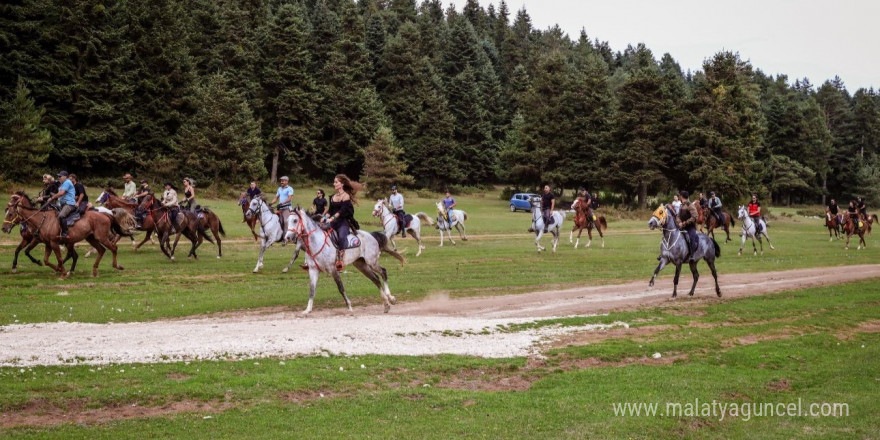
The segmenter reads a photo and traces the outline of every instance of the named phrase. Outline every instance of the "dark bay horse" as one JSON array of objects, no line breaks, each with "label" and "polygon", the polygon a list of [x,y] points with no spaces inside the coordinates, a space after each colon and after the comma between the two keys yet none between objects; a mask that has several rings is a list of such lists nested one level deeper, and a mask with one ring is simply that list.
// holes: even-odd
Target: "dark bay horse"
[{"label": "dark bay horse", "polygon": [[[34,258],[29,252],[42,242],[29,231],[24,224],[20,229],[21,240],[14,253],[14,257],[12,267],[12,273],[17,273],[17,263],[20,252],[24,249],[26,255],[35,265],[42,266],[42,262]],[[23,191],[17,191],[11,198],[6,207],[2,230],[5,233],[9,234],[15,226],[19,225],[23,219],[13,207],[13,202],[20,198],[26,198],[26,206],[33,206],[33,204],[28,196]]]},{"label": "dark bay horse", "polygon": [[[109,249],[113,257],[112,266],[120,271],[124,268],[117,263],[117,248],[110,236],[113,232],[118,235],[130,235],[125,232],[114,216],[91,210],[85,212],[81,219],[69,227],[67,239],[59,236],[61,231],[57,212],[50,209],[39,209],[32,206],[26,197],[17,197],[10,204],[34,236],[46,245],[43,263],[62,276],[66,277],[75,270],[78,258],[78,254],[74,248],[74,244],[85,239],[99,252],[93,266],[93,276],[97,276],[99,264],[105,251]],[[73,259],[70,273],[64,269],[60,248],[63,243]],[[57,266],[49,262],[49,255],[54,252],[57,262]]]},{"label": "dark bay horse", "polygon": [[249,216],[247,215],[250,203],[247,199],[245,193],[243,193],[239,199],[239,206],[241,207],[243,216],[243,222],[247,224],[251,231],[255,241],[259,242],[260,238],[255,229],[256,224],[259,220],[259,216]]},{"label": "dark bay horse", "polygon": [[[195,213],[180,209],[177,216],[177,230],[173,231],[173,227],[170,210],[162,205],[153,195],[146,195],[143,200],[140,207],[147,210],[147,216],[151,217],[156,227],[157,233],[160,237],[160,249],[171,261],[175,261],[174,252],[181,235],[185,235],[191,242],[193,246],[187,255],[197,259],[196,249],[203,243],[203,238],[213,243],[210,237],[205,234]],[[173,245],[169,245],[172,232],[176,232],[176,236]]]},{"label": "dark bay horse", "polygon": [[604,216],[596,216],[590,207],[583,198],[578,197],[572,207],[575,211],[574,226],[570,233],[569,243],[573,243],[573,234],[576,229],[578,232],[577,240],[574,247],[578,248],[580,238],[583,230],[586,229],[588,233],[588,242],[585,247],[590,247],[592,240],[592,230],[595,226],[602,242],[601,247],[605,248],[603,229],[607,231],[607,222]]},{"label": "dark bay horse", "polygon": [[669,262],[676,266],[674,281],[673,299],[677,296],[677,288],[682,264],[687,261],[693,276],[693,284],[688,295],[693,295],[699,276],[697,268],[697,263],[700,259],[704,259],[708,265],[714,278],[717,297],[722,296],[718,282],[715,259],[720,257],[721,249],[715,240],[704,234],[697,234],[699,242],[695,252],[695,262],[689,262],[689,251],[686,237],[687,233],[680,230],[676,221],[673,209],[668,205],[661,205],[654,213],[648,223],[649,229],[662,228],[663,236],[660,246],[660,262],[648,284],[653,287],[656,276]]},{"label": "dark bay horse", "polygon": [[222,257],[222,245],[221,236],[225,237],[226,235],[218,215],[211,210],[205,207],[201,207],[200,212],[196,211],[196,216],[199,222],[199,232],[207,237],[206,232],[210,230],[214,238],[218,251],[217,259]]},{"label": "dark bay horse", "polygon": [[727,212],[722,211],[721,215],[724,221],[719,224],[719,220],[709,208],[705,208],[701,210],[701,216],[706,226],[706,231],[705,233],[715,239],[714,233],[714,229],[722,227],[726,234],[726,243],[731,241],[729,228],[735,225],[735,219]]}]

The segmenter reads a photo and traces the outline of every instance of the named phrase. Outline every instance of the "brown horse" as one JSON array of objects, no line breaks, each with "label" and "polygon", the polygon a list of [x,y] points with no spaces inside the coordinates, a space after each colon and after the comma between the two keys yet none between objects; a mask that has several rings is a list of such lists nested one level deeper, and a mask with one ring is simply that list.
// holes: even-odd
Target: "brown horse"
[{"label": "brown horse", "polygon": [[[19,196],[12,201],[11,206],[21,218],[33,235],[46,245],[43,263],[65,278],[75,271],[78,256],[73,244],[83,240],[88,241],[98,252],[98,256],[94,262],[92,274],[97,277],[98,267],[105,251],[109,248],[113,257],[112,266],[119,270],[124,269],[117,263],[117,248],[110,237],[112,232],[118,235],[127,235],[114,216],[94,211],[86,211],[82,218],[69,228],[67,238],[60,237],[61,230],[57,212],[50,209],[38,209],[33,207],[28,198]],[[64,244],[73,260],[70,273],[64,269],[60,248],[61,244]],[[57,262],[57,266],[49,262],[49,255],[54,252]]]},{"label": "brown horse", "polygon": [[160,204],[159,200],[152,195],[146,195],[143,200],[140,207],[147,210],[147,216],[151,217],[155,225],[157,233],[160,238],[160,249],[170,260],[175,261],[174,254],[181,235],[185,235],[191,242],[193,246],[187,255],[197,259],[196,249],[202,244],[204,238],[213,243],[210,237],[204,234],[204,230],[200,227],[198,219],[194,213],[183,210],[179,211],[177,217],[177,230],[173,246],[169,244],[171,235],[173,231],[173,225],[170,216],[170,210]]},{"label": "brown horse", "polygon": [[703,208],[701,214],[706,226],[706,235],[710,235],[715,240],[714,229],[723,227],[726,234],[726,243],[731,241],[729,228],[735,225],[735,221],[729,213],[722,211],[723,223],[719,225],[719,220],[709,208]]},{"label": "brown horse", "polygon": [[856,223],[851,216],[844,214],[844,220],[843,229],[846,234],[846,240],[845,249],[848,249],[850,239],[852,235],[858,235],[859,237],[858,249],[861,250],[863,246],[867,247],[864,237],[866,231],[870,224],[867,222],[860,228]]},{"label": "brown horse", "polygon": [[[259,220],[259,216],[252,216],[248,218],[247,214],[249,207],[249,202],[246,197],[246,193],[242,193],[241,197],[239,199],[239,206],[241,207],[243,216],[243,222],[247,224],[251,231],[255,241],[260,242],[259,235],[255,231],[255,225]],[[242,203],[243,199],[246,203]]]},{"label": "brown horse", "polygon": [[[29,252],[42,242],[29,231],[26,227],[21,227],[20,232],[21,240],[14,253],[14,257],[12,267],[12,273],[17,273],[17,265],[19,254],[23,248],[26,256],[36,265],[42,266],[42,262],[34,258]],[[5,233],[10,234],[13,228],[21,223],[22,218],[13,207],[13,202],[20,198],[25,198],[27,206],[33,206],[33,204],[28,196],[23,191],[17,191],[11,198],[6,207],[2,230]]]},{"label": "brown horse", "polygon": [[[128,201],[118,196],[112,188],[104,188],[104,194],[99,196],[97,202],[102,204],[109,209],[123,209],[133,216],[134,216],[137,209],[137,203]],[[152,241],[153,232],[156,232],[156,225],[151,217],[144,215],[144,219],[139,230],[144,231],[144,238],[141,242],[134,245],[135,252],[149,240]],[[134,243],[134,237],[131,242]]]},{"label": "brown horse", "polygon": [[601,247],[605,247],[603,229],[607,231],[607,223],[604,216],[595,216],[590,206],[586,203],[584,198],[579,197],[575,202],[573,207],[575,211],[575,216],[573,229],[570,233],[570,243],[573,243],[573,234],[576,229],[578,232],[577,240],[574,247],[577,248],[579,244],[579,240],[584,229],[588,230],[588,236],[589,240],[585,247],[590,247],[592,240],[592,229],[595,227],[602,241]]},{"label": "brown horse", "polygon": [[840,219],[842,215],[834,215],[826,209],[825,225],[829,231],[829,241],[833,241],[834,238],[842,239],[841,226]]},{"label": "brown horse", "polygon": [[226,235],[221,222],[217,214],[207,208],[202,207],[200,212],[196,211],[196,215],[199,221],[199,229],[201,234],[205,235],[207,239],[206,231],[210,230],[218,248],[218,253],[217,258],[222,258],[222,253],[221,236],[225,237]]}]

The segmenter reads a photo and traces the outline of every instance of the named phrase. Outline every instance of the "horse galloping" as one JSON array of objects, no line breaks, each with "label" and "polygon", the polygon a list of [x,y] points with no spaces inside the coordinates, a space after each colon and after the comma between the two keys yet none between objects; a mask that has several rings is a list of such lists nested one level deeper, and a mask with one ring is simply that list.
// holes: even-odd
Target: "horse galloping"
[{"label": "horse galloping", "polygon": [[738,217],[742,222],[742,230],[741,235],[742,237],[741,246],[737,255],[742,255],[742,251],[747,238],[751,238],[753,246],[753,254],[757,257],[758,251],[755,244],[756,237],[760,246],[761,254],[763,256],[763,244],[761,236],[765,237],[767,240],[771,250],[775,249],[771,242],[767,232],[768,227],[766,223],[762,218],[758,220],[762,228],[760,232],[755,232],[757,231],[755,223],[748,214],[746,207],[741,205],[738,211]]},{"label": "horse galloping", "polygon": [[[145,196],[140,207],[147,210],[147,216],[151,217],[155,225],[156,230],[160,237],[160,249],[171,261],[175,261],[174,252],[182,234],[192,242],[188,257],[198,258],[196,251],[203,242],[203,238],[213,243],[212,239],[204,233],[195,214],[184,210],[178,211],[176,230],[171,218],[171,210],[163,205],[151,194]],[[169,244],[171,234],[175,234],[175,239],[173,245]]]},{"label": "horse galloping", "polygon": [[456,245],[452,236],[453,227],[459,233],[460,237],[463,241],[468,241],[465,226],[465,222],[468,218],[467,214],[464,210],[453,209],[447,213],[445,205],[441,202],[437,202],[436,205],[438,214],[437,219],[437,228],[439,231],[441,240],[439,245],[441,248],[444,244],[444,232],[447,234],[453,245]]},{"label": "horse galloping", "polygon": [[859,235],[858,248],[856,249],[860,250],[867,247],[864,237],[868,229],[869,223],[865,223],[861,226],[855,223],[857,221],[861,222],[861,220],[855,220],[847,214],[845,217],[843,228],[846,235],[846,240],[845,249],[849,249],[849,243],[852,235]]},{"label": "horse galloping", "polygon": [[[390,242],[395,252],[397,247],[393,237],[400,232],[400,229],[397,216],[388,208],[386,200],[380,198],[375,205],[372,215],[382,220],[384,233]],[[422,243],[421,234],[421,221],[426,221],[429,225],[433,225],[432,220],[423,212],[418,212],[410,217],[410,221],[404,225],[406,229],[417,242],[418,246],[416,257],[420,256],[425,247]]]},{"label": "horse galloping", "polygon": [[706,235],[711,235],[714,240],[715,238],[714,233],[714,229],[722,227],[726,235],[726,243],[731,241],[729,228],[735,225],[735,221],[729,213],[722,211],[721,215],[723,219],[720,223],[714,212],[712,212],[710,208],[700,209],[700,211],[706,225]]},{"label": "horse galloping", "polygon": [[[120,197],[110,188],[106,188],[95,201],[110,209],[124,209],[134,217],[139,204],[124,199]],[[132,236],[132,243],[136,252],[148,240],[152,241],[152,235],[156,231],[155,224],[151,216],[145,216],[139,229],[145,232],[145,236],[140,243],[136,243]]]},{"label": "horse galloping", "polygon": [[[346,293],[342,279],[336,268],[337,251],[332,242],[330,231],[322,227],[297,206],[293,210],[288,218],[288,225],[285,239],[290,240],[296,238],[301,242],[306,254],[306,262],[309,271],[310,285],[308,305],[302,313],[307,314],[312,311],[317,282],[321,272],[328,273],[334,280],[345,302],[349,312],[353,312],[351,302]],[[388,238],[381,232],[368,233],[362,230],[350,235],[358,237],[359,245],[347,248],[343,258],[344,265],[353,265],[377,286],[384,305],[384,313],[388,312],[392,304],[396,303],[396,298],[392,295],[387,282],[387,270],[378,264],[380,253],[384,251],[390,253],[403,263],[404,259],[394,251],[388,248]],[[339,241],[343,243],[349,242],[349,237],[339,237]]]},{"label": "horse galloping", "polygon": [[828,229],[829,233],[829,241],[831,242],[834,238],[843,239],[843,234],[841,230],[841,214],[835,215],[830,212],[826,210],[825,225]]},{"label": "horse galloping", "polygon": [[199,223],[199,232],[207,237],[207,231],[211,231],[216,245],[218,249],[217,259],[222,258],[222,243],[221,236],[225,238],[226,236],[222,223],[217,214],[208,208],[204,207],[201,207],[194,212]]},{"label": "horse galloping", "polygon": [[[533,204],[532,211],[532,228],[528,231],[534,232],[536,236],[535,241],[538,253],[547,249],[540,245],[540,239],[544,233],[545,226],[543,216],[539,207],[535,204]],[[566,215],[565,211],[554,211],[551,215],[551,224],[547,229],[553,236],[553,253],[556,252],[560,234],[560,229],[564,220]]]},{"label": "horse galloping", "polygon": [[33,206],[33,204],[28,196],[23,191],[19,191],[12,195],[9,202],[6,207],[2,230],[5,233],[9,234],[15,226],[21,225],[20,232],[21,240],[15,250],[12,266],[12,274],[17,273],[17,266],[19,254],[23,250],[32,263],[42,267],[42,262],[34,258],[29,252],[42,242],[38,238],[34,236],[22,221],[22,218],[13,207],[13,202],[20,198],[27,198],[27,206]]},{"label": "horse galloping", "polygon": [[[22,219],[33,235],[46,245],[43,262],[48,267],[60,274],[62,278],[67,277],[74,272],[78,259],[78,254],[74,248],[74,244],[83,240],[88,241],[98,252],[98,256],[94,262],[92,274],[97,277],[99,265],[105,251],[109,249],[113,257],[112,266],[118,270],[123,270],[122,266],[117,263],[117,248],[110,237],[111,233],[131,236],[125,232],[115,217],[111,215],[89,210],[68,229],[68,236],[64,238],[60,237],[61,228],[57,213],[47,208],[39,209],[32,206],[29,199],[25,197],[17,197],[10,205]],[[68,253],[73,259],[70,272],[65,270],[61,256],[60,246],[63,242]],[[57,262],[57,266],[49,262],[49,256],[54,252]],[[122,212],[123,217],[129,214]]]},{"label": "horse galloping", "polygon": [[[681,231],[676,223],[674,212],[670,206],[661,205],[655,211],[648,223],[649,229],[662,228],[663,236],[660,246],[660,262],[649,282],[649,287],[653,287],[656,276],[667,264],[671,263],[675,265],[676,269],[673,281],[674,285],[672,298],[677,298],[677,289],[682,265],[690,256],[689,247],[685,237],[686,233]],[[694,262],[688,261],[693,277],[693,283],[688,296],[693,296],[699,276],[697,264],[700,259],[705,260],[710,269],[714,279],[716,293],[718,297],[722,296],[718,282],[715,259],[721,257],[721,249],[717,242],[706,234],[697,234],[699,242],[693,256]]]},{"label": "horse galloping", "polygon": [[575,212],[574,225],[570,233],[569,243],[573,243],[573,234],[576,229],[578,234],[574,247],[577,249],[579,245],[579,240],[584,229],[588,230],[588,242],[585,247],[590,247],[592,240],[592,230],[595,226],[602,242],[600,247],[605,248],[603,229],[607,230],[607,222],[604,216],[596,216],[589,205],[585,203],[584,199],[579,197],[573,204],[573,208]]}]

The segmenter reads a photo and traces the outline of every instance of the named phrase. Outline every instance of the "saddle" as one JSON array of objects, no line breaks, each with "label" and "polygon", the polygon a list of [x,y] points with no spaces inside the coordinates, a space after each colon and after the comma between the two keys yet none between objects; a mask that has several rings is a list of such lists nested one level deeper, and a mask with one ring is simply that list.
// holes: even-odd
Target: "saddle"
[{"label": "saddle", "polygon": [[78,211],[75,211],[69,215],[65,220],[66,221],[66,225],[69,227],[73,226],[76,222],[82,218],[82,217]]},{"label": "saddle", "polygon": [[403,218],[403,224],[405,229],[409,229],[410,225],[413,220],[413,216],[409,214],[405,214]]},{"label": "saddle", "polygon": [[355,234],[349,234],[346,238],[346,242],[344,243],[344,247],[340,248],[340,243],[337,231],[330,228],[331,241],[337,250],[343,250],[355,248],[359,247],[361,244],[359,237]]}]

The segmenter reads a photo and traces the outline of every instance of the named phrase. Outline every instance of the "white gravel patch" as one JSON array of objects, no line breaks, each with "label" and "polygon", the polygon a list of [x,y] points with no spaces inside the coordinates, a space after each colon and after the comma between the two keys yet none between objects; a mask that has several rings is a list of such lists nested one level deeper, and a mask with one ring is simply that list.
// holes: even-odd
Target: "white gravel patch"
[{"label": "white gravel patch", "polygon": [[534,322],[536,318],[511,318],[497,319],[439,316],[341,316],[301,318],[289,313],[268,315],[222,318],[204,318],[142,323],[104,324],[68,323],[15,324],[0,327],[0,366],[13,366],[171,362],[193,360],[238,359],[319,355],[423,355],[452,354],[496,358],[527,356],[537,353],[542,341],[567,333],[627,326],[621,323],[566,327],[552,326],[513,332],[506,329],[507,325]]}]

